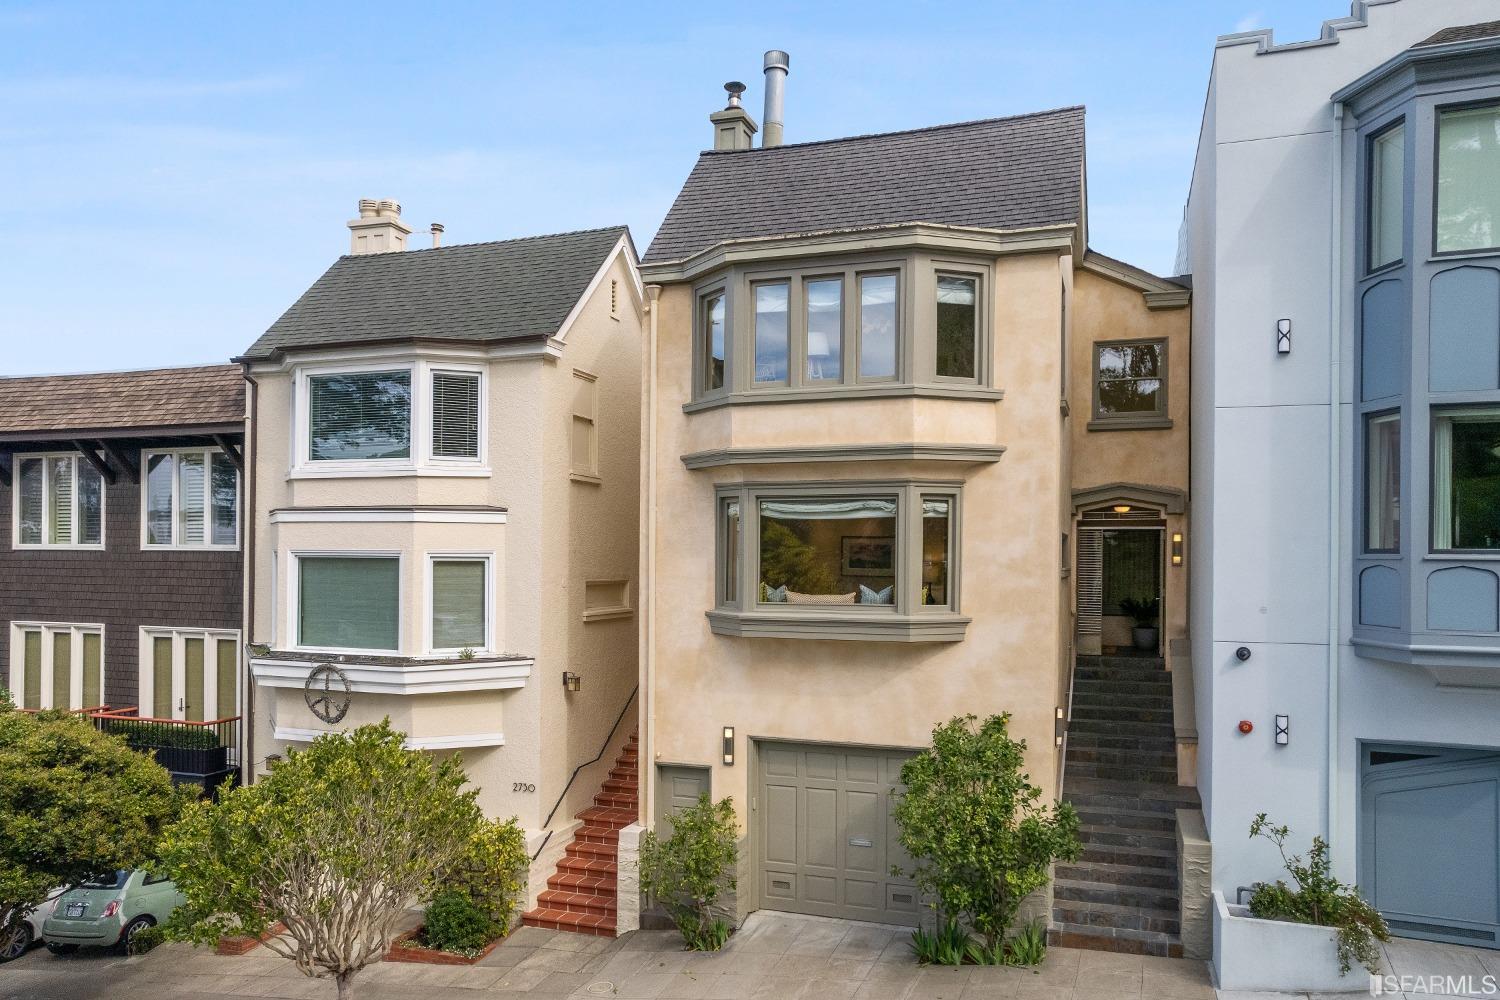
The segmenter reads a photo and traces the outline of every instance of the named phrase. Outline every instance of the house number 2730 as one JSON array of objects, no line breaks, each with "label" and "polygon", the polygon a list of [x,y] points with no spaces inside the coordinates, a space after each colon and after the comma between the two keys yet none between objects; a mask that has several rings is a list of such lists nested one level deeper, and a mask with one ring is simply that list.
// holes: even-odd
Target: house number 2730
[{"label": "house number 2730", "polygon": [[536,790],[536,784],[527,782],[513,782],[513,792],[521,792],[534,793]]}]

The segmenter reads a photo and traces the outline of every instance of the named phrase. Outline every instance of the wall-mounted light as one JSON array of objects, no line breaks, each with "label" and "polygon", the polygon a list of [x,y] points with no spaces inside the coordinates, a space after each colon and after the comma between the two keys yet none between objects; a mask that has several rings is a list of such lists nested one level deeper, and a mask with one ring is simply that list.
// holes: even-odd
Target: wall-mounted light
[{"label": "wall-mounted light", "polygon": [[564,671],[563,676],[563,684],[566,691],[572,693],[577,692],[581,690],[581,676],[575,672]]},{"label": "wall-mounted light", "polygon": [[1275,715],[1275,734],[1274,736],[1275,744],[1279,746],[1285,746],[1289,744],[1289,715]]},{"label": "wall-mounted light", "polygon": [[1291,354],[1291,341],[1292,321],[1288,318],[1278,319],[1276,324],[1277,336],[1277,354],[1282,355]]},{"label": "wall-mounted light", "polygon": [[1118,505],[1114,505],[1112,509],[1117,514],[1129,514],[1132,510],[1132,506],[1125,504]]},{"label": "wall-mounted light", "polygon": [[733,766],[735,758],[735,728],[726,725],[722,731],[722,761],[725,766]]},{"label": "wall-mounted light", "polygon": [[1060,705],[1055,710],[1055,743],[1058,748],[1062,747],[1066,730],[1064,710]]},{"label": "wall-mounted light", "polygon": [[1174,532],[1171,536],[1171,563],[1174,567],[1183,565],[1184,549],[1184,535],[1180,532]]}]

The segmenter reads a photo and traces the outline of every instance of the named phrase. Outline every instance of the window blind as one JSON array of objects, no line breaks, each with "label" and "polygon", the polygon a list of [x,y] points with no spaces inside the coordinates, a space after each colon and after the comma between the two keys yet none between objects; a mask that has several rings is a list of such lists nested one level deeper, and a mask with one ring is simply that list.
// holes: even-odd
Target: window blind
[{"label": "window blind", "polygon": [[205,504],[206,500],[204,455],[200,453],[181,454],[178,465],[179,485],[178,510],[178,545],[202,545],[205,541]]},{"label": "window blind", "polygon": [[42,461],[38,459],[22,459],[19,464],[18,476],[19,540],[22,544],[41,544],[43,539],[43,518],[44,474]]},{"label": "window blind", "polygon": [[73,542],[73,516],[74,512],[73,493],[72,460],[66,457],[48,459],[51,500],[48,540],[49,544],[67,545]]},{"label": "window blind", "polygon": [[299,612],[299,643],[304,646],[380,650],[399,649],[399,559],[388,558],[309,557],[300,560]]},{"label": "window blind", "polygon": [[172,544],[172,497],[174,474],[174,456],[167,454],[155,454],[147,458],[147,502],[146,525],[148,544],[167,545]]},{"label": "window blind", "polygon": [[82,637],[83,684],[81,708],[91,708],[103,704],[102,689],[102,637],[99,633],[85,632]]},{"label": "window blind", "polygon": [[409,370],[398,370],[313,376],[309,378],[309,461],[347,461],[410,458],[411,374]]},{"label": "window blind", "polygon": [[483,648],[486,644],[486,563],[480,560],[434,560],[432,567],[432,644],[435,649]]},{"label": "window blind", "polygon": [[432,377],[432,454],[438,458],[477,458],[479,454],[479,374],[473,373],[433,372]]}]

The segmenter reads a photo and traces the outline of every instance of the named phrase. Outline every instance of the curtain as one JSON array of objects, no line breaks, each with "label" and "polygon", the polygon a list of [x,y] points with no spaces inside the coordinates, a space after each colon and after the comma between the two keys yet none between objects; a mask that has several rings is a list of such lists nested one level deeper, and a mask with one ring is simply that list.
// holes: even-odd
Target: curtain
[{"label": "curtain", "polygon": [[299,560],[299,644],[303,646],[395,651],[399,648],[399,560],[395,558],[306,557]]},{"label": "curtain", "polygon": [[1433,422],[1433,508],[1432,512],[1433,534],[1432,544],[1434,549],[1449,549],[1453,547],[1453,499],[1452,418],[1441,416]]},{"label": "curtain", "polygon": [[865,518],[895,518],[897,506],[895,500],[852,498],[845,500],[764,500],[760,502],[761,516],[785,519],[812,520],[835,520]]}]

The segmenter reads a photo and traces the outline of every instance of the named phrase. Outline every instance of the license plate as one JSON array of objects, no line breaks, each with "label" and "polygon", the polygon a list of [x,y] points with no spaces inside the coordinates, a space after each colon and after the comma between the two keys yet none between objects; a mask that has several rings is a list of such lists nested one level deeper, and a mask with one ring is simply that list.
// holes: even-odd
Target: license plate
[{"label": "license plate", "polygon": [[81,917],[85,914],[87,907],[86,902],[70,902],[66,904],[66,917]]}]

